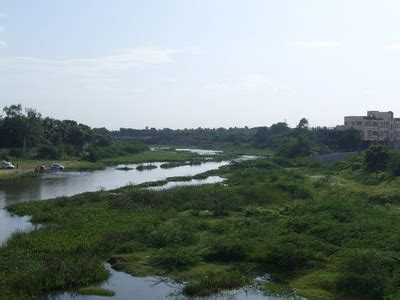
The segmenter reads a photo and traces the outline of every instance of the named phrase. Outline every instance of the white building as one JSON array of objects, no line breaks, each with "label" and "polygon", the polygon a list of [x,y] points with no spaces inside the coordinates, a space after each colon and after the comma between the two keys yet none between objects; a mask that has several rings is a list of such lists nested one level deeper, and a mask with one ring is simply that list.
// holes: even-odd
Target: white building
[{"label": "white building", "polygon": [[366,116],[344,116],[344,125],[337,126],[337,129],[342,130],[353,128],[357,129],[361,132],[363,141],[373,143],[384,143],[391,146],[400,143],[400,118],[394,118],[393,112],[368,111]]}]

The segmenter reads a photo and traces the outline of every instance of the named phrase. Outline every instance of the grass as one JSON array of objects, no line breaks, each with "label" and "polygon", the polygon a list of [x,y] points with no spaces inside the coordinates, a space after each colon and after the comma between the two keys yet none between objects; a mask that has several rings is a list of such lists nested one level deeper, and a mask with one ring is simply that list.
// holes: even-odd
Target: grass
[{"label": "grass", "polygon": [[219,272],[209,272],[201,275],[197,278],[189,282],[183,289],[183,293],[189,296],[204,297],[212,294],[216,294],[225,289],[232,289],[240,287],[250,283],[250,279],[238,271],[221,271]]},{"label": "grass", "polygon": [[[0,181],[13,180],[27,178],[34,171],[35,167],[40,165],[47,166],[55,161],[59,162],[65,166],[65,171],[87,171],[102,170],[107,167],[105,166],[123,164],[136,164],[150,162],[157,162],[162,161],[174,164],[170,167],[174,167],[187,164],[187,161],[191,161],[194,163],[199,163],[203,159],[197,155],[192,153],[180,152],[170,150],[168,151],[147,151],[126,156],[120,156],[112,158],[101,159],[96,162],[91,162],[83,160],[74,159],[68,160],[59,160],[24,159],[18,158],[12,159],[12,161],[18,168],[14,170],[0,170]],[[153,168],[155,166],[144,166],[143,170]]]},{"label": "grass", "polygon": [[108,165],[125,164],[133,164],[149,162],[157,162],[161,161],[170,162],[181,162],[189,160],[193,158],[198,156],[193,154],[183,152],[167,151],[148,151],[128,156],[126,156],[104,159],[100,162]]},{"label": "grass", "polygon": [[18,172],[14,170],[0,170],[0,181],[6,181],[20,179],[25,179],[30,178],[35,175],[33,175],[29,174],[31,173],[26,173]]},{"label": "grass", "polygon": [[[17,159],[12,162],[19,168],[12,170],[0,170],[0,181],[14,180],[21,179],[29,178],[33,176],[32,172],[34,171],[37,166],[43,166],[47,167],[50,163],[55,162],[48,160],[37,160]],[[101,170],[105,168],[105,164],[101,163],[94,163],[86,161],[74,160],[69,160],[67,161],[61,161],[59,162],[65,166],[65,171],[88,171]]]},{"label": "grass", "polygon": [[152,164],[148,165],[140,165],[136,167],[136,170],[140,171],[149,170],[155,169],[158,167],[155,165],[151,165]]},{"label": "grass", "polygon": [[115,294],[115,292],[110,290],[105,289],[98,287],[92,286],[88,286],[90,287],[86,287],[78,289],[78,293],[82,295],[92,295],[109,297],[113,297]]},{"label": "grass", "polygon": [[[321,166],[310,160],[290,160],[274,157],[229,165],[212,173],[226,178],[226,186],[220,184],[178,188],[160,191],[143,190],[131,185],[111,192],[102,191],[45,201],[20,203],[10,206],[9,210],[21,215],[32,215],[32,222],[46,225],[28,234],[15,234],[0,251],[0,298],[18,299],[31,298],[53,290],[74,289],[90,285],[105,279],[108,274],[103,263],[108,260],[114,268],[136,275],[162,275],[186,282],[184,293],[199,297],[247,285],[258,275],[269,274],[295,289],[298,294],[311,299],[395,299],[400,286],[400,238],[400,199],[399,178],[381,179],[372,183],[364,180],[365,174],[346,172],[333,166]],[[274,293],[285,293],[279,287],[270,285],[265,287]],[[163,181],[139,186],[160,185]]]}]

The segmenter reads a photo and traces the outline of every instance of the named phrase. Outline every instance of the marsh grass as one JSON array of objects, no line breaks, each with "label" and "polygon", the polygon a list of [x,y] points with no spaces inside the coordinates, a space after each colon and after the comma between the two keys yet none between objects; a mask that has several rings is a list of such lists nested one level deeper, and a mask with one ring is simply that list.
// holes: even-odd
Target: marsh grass
[{"label": "marsh grass", "polygon": [[78,289],[78,293],[82,295],[89,295],[99,296],[112,297],[116,294],[114,293],[116,292],[102,288],[101,287],[89,286],[90,287],[85,287]]},{"label": "marsh grass", "polygon": [[114,267],[132,274],[148,275],[161,274],[180,280],[189,280],[184,290],[187,295],[203,296],[246,285],[257,275],[266,273],[292,284],[300,295],[313,299],[366,299],[371,295],[370,299],[394,299],[400,287],[400,261],[399,257],[400,241],[399,179],[382,179],[372,185],[357,177],[357,173],[350,175],[335,166],[321,167],[307,160],[282,160],[277,157],[232,164],[214,173],[227,178],[226,185],[219,184],[177,188],[159,191],[140,189],[160,182],[136,186],[129,186],[110,192],[102,191],[45,201],[20,203],[8,207],[14,213],[32,215],[32,221],[46,225],[30,233],[14,235],[0,251],[0,298],[13,299],[34,297],[50,291],[77,288],[101,281],[108,276],[102,263],[112,257]]}]

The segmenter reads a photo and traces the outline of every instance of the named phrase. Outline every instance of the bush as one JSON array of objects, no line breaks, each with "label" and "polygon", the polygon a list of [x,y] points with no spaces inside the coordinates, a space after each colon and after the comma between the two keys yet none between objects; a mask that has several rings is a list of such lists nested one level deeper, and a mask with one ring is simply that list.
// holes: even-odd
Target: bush
[{"label": "bush", "polygon": [[11,148],[9,151],[9,155],[13,157],[22,157],[23,155],[23,150],[18,148]]},{"label": "bush", "polygon": [[267,265],[271,269],[281,272],[282,271],[287,272],[298,271],[303,268],[315,265],[319,258],[317,252],[312,248],[313,243],[306,235],[294,234],[289,234],[271,241],[265,246],[265,251],[261,250],[259,254],[256,256],[256,260]]},{"label": "bush", "polygon": [[307,199],[312,197],[312,193],[310,189],[309,188],[305,186],[303,182],[299,183],[292,181],[291,181],[280,180],[275,183],[274,182],[274,186],[288,193],[294,197],[300,199]]},{"label": "bush", "polygon": [[241,261],[245,260],[251,252],[251,241],[244,241],[243,239],[230,237],[231,238],[226,238],[222,240],[218,239],[214,240],[211,245],[207,252],[206,257],[211,260],[222,262],[231,261]]},{"label": "bush", "polygon": [[375,146],[371,146],[365,151],[364,156],[364,160],[366,168],[368,171],[373,172],[386,170],[387,166],[389,162],[389,153],[388,148],[382,145],[373,145]]},{"label": "bush", "polygon": [[158,248],[171,246],[182,245],[189,245],[193,244],[196,240],[195,231],[193,227],[188,224],[173,222],[165,223],[161,225],[148,236],[147,242],[150,246]]},{"label": "bush", "polygon": [[400,176],[400,153],[398,152],[393,152],[395,153],[391,153],[388,166],[388,170],[395,176]]},{"label": "bush", "polygon": [[341,252],[337,259],[337,263],[340,274],[338,281],[338,288],[343,294],[360,299],[382,299],[385,294],[385,290],[390,286],[390,278],[389,273],[394,267],[395,258],[390,254],[383,252],[379,252],[372,249],[354,249]]},{"label": "bush", "polygon": [[189,296],[197,296],[202,297],[210,295],[215,294],[224,289],[232,289],[236,288],[241,287],[249,283],[249,279],[240,272],[238,271],[233,270],[229,271],[219,271],[209,272],[202,275],[187,284],[183,289],[183,293]]},{"label": "bush", "polygon": [[160,267],[169,271],[176,270],[186,269],[187,268],[198,264],[200,260],[199,256],[192,251],[186,249],[178,248],[166,248],[158,250],[151,258],[151,263],[155,266]]},{"label": "bush", "polygon": [[63,150],[59,147],[54,146],[50,145],[43,145],[39,147],[37,151],[38,151],[37,157],[40,159],[61,159],[63,156]]}]

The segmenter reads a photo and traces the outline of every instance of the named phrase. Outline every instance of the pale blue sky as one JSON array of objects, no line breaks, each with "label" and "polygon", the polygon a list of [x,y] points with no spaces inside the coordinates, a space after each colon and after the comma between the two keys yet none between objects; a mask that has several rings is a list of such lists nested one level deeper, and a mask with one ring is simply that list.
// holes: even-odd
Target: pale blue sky
[{"label": "pale blue sky", "polygon": [[108,0],[0,0],[0,106],[17,103],[36,108],[45,115],[73,119],[94,126],[142,128],[146,126],[178,128],[190,127],[251,126],[267,125],[284,120],[294,126],[302,116],[308,118],[311,124],[332,126],[343,122],[343,115],[365,114],[367,110],[393,110],[400,118],[400,0],[251,0],[247,1],[221,0]]}]

